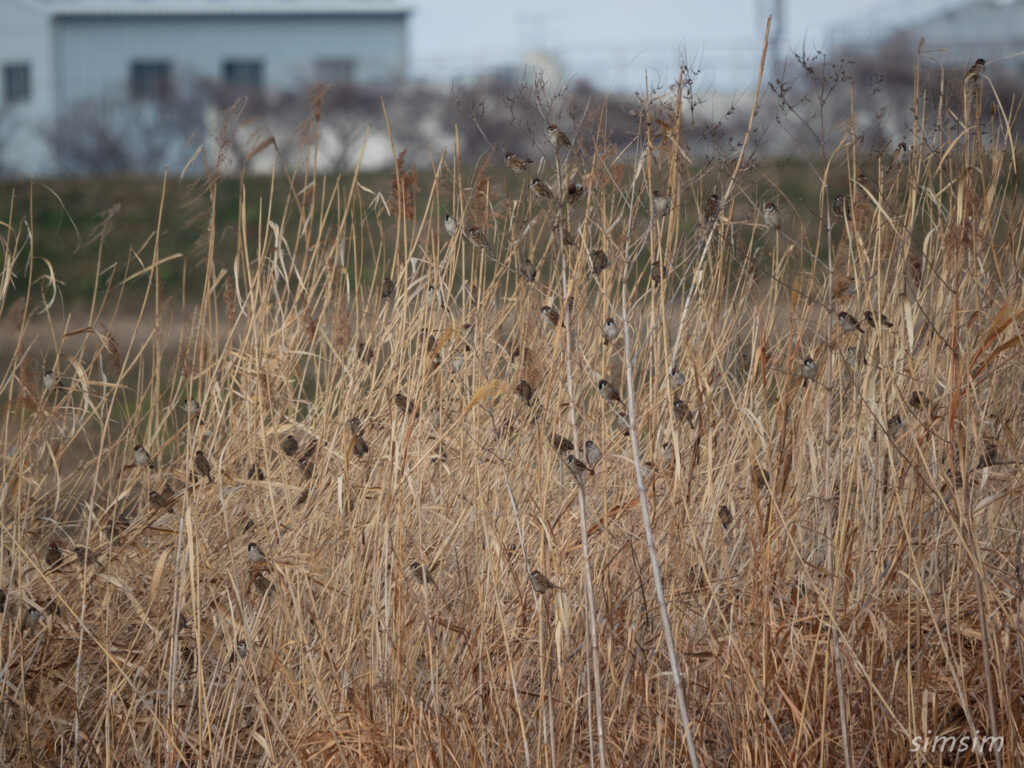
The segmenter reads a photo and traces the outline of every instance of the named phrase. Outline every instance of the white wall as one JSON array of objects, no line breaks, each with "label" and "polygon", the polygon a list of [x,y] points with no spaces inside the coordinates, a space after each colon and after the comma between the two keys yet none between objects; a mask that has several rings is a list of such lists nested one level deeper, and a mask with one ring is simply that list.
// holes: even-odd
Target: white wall
[{"label": "white wall", "polygon": [[170,60],[175,77],[197,76],[221,79],[225,59],[260,59],[263,63],[263,83],[268,90],[287,89],[308,83],[312,77],[311,62],[318,58],[351,58],[357,61],[354,78],[358,83],[390,79],[404,74],[405,61],[403,17],[382,15],[312,16],[235,15],[146,17],[93,17],[59,18],[56,23],[58,101],[62,109],[83,98],[127,94],[130,65],[133,60]]},{"label": "white wall", "polygon": [[45,174],[52,170],[51,148],[43,135],[51,129],[56,114],[55,75],[53,64],[53,40],[47,16],[22,0],[0,0],[3,5],[0,26],[0,79],[6,64],[28,63],[30,68],[30,92],[28,101],[9,105],[3,102],[3,84],[0,80],[0,169],[12,171],[14,175]]}]

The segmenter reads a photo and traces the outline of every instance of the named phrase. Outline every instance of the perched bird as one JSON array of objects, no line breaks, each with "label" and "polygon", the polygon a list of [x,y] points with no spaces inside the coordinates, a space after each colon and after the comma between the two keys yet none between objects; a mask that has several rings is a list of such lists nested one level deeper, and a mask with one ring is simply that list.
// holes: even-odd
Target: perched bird
[{"label": "perched bird", "polygon": [[673,403],[673,413],[674,417],[677,421],[681,421],[685,420],[691,428],[694,428],[693,413],[682,399],[676,398]]},{"label": "perched bird", "polygon": [[763,210],[763,214],[766,225],[771,229],[780,229],[782,220],[781,214],[775,202],[766,202]]},{"label": "perched bird", "polygon": [[720,200],[718,194],[714,193],[705,201],[702,209],[702,213],[705,225],[712,225],[717,219],[719,214]]},{"label": "perched bird", "polygon": [[653,261],[650,266],[651,279],[654,285],[657,286],[664,280],[667,275],[667,271],[660,261]]},{"label": "perched bird", "polygon": [[601,331],[605,340],[604,343],[605,345],[609,344],[617,338],[620,334],[620,330],[617,324],[613,318],[608,317],[602,326]]},{"label": "perched bird", "polygon": [[399,409],[408,414],[412,414],[414,411],[414,405],[403,393],[399,392],[394,395],[394,403]]},{"label": "perched bird", "polygon": [[264,593],[268,592],[273,586],[269,576],[266,571],[260,570],[253,575],[252,582],[253,585],[259,592]]},{"label": "perched bird", "polygon": [[565,458],[565,462],[567,467],[576,480],[581,483],[584,481],[586,473],[594,474],[592,470],[582,461],[573,454],[569,453]]},{"label": "perched bird", "polygon": [[74,550],[78,560],[83,565],[89,565],[98,564],[99,560],[97,556],[89,551],[83,546],[79,546]]},{"label": "perched bird", "polygon": [[443,222],[445,230],[449,236],[453,236],[457,234],[460,228],[457,220],[449,214],[445,214],[444,220]]},{"label": "perched bird", "polygon": [[751,478],[753,483],[757,488],[762,489],[767,488],[770,482],[770,472],[756,463],[751,466]]},{"label": "perched bird", "polygon": [[394,294],[396,286],[391,277],[385,276],[382,282],[381,296],[384,301],[388,300],[392,298]]},{"label": "perched bird", "polygon": [[916,410],[920,409],[928,404],[928,398],[918,391],[913,391],[908,398],[908,405]]},{"label": "perched bird", "polygon": [[465,345],[463,349],[455,352],[451,357],[449,361],[449,364],[453,372],[458,373],[464,366],[467,357],[470,351],[469,345]]},{"label": "perched bird", "polygon": [[856,332],[865,333],[854,316],[845,311],[840,311],[836,316],[839,324],[844,332]]},{"label": "perched bird", "polygon": [[555,148],[556,152],[563,147],[571,147],[571,141],[561,129],[556,124],[548,124],[548,132],[549,140]]},{"label": "perched bird", "polygon": [[202,476],[206,477],[209,482],[212,482],[212,476],[211,467],[205,455],[201,450],[197,450],[195,456],[194,462],[196,471]]},{"label": "perched bird", "polygon": [[134,464],[138,467],[148,467],[153,468],[153,464],[149,452],[140,444],[136,444],[133,449],[133,458]]},{"label": "perched bird", "polygon": [[429,584],[436,587],[436,583],[431,574],[431,569],[422,565],[417,561],[412,561],[408,567],[408,571],[411,578],[423,584]]},{"label": "perched bird", "polygon": [[358,437],[362,435],[363,431],[360,418],[357,416],[353,416],[347,422],[351,436],[354,437]]},{"label": "perched bird", "polygon": [[28,630],[38,625],[42,618],[42,614],[38,608],[32,606],[27,608],[23,616],[22,627],[23,630]]},{"label": "perched bird", "polygon": [[[864,321],[870,328],[876,328],[876,318],[870,309],[864,312]],[[880,313],[877,319],[877,323],[886,328],[892,328],[894,325],[884,314]]]},{"label": "perched bird", "polygon": [[965,73],[964,80],[965,85],[976,82],[984,75],[986,67],[986,60],[982,58],[978,58]]},{"label": "perched bird", "polygon": [[798,374],[804,379],[802,386],[806,386],[808,381],[812,381],[818,376],[818,367],[814,360],[810,357],[806,357],[803,361],[798,370]]},{"label": "perched bird", "polygon": [[188,398],[185,405],[187,417],[190,419],[198,418],[200,410],[200,406],[197,400],[193,398]]},{"label": "perched bird", "polygon": [[296,439],[293,435],[289,434],[284,439],[282,443],[282,450],[285,455],[289,457],[293,456],[299,450],[299,445]]},{"label": "perched bird", "polygon": [[236,642],[235,649],[235,655],[240,659],[245,659],[248,654],[248,649],[246,641],[241,639]]},{"label": "perched bird", "polygon": [[534,591],[539,594],[543,594],[551,590],[560,590],[561,588],[550,580],[538,570],[532,570],[529,575],[531,586]]},{"label": "perched bird", "polygon": [[602,379],[598,382],[598,391],[602,398],[608,401],[622,403],[619,393],[616,387],[606,380]]},{"label": "perched bird", "polygon": [[0,614],[4,613],[6,607],[6,603],[7,597],[6,592],[2,589],[0,589]]},{"label": "perched bird", "polygon": [[838,217],[848,220],[851,218],[851,207],[849,202],[844,195],[839,194],[834,197],[832,203],[832,212]]},{"label": "perched bird", "polygon": [[675,365],[673,365],[669,372],[670,383],[673,389],[679,389],[683,387],[685,383],[685,377],[681,370]]},{"label": "perched bird", "polygon": [[590,261],[592,273],[593,275],[597,276],[609,266],[609,261],[605,252],[600,249],[595,249],[590,254]]},{"label": "perched bird", "polygon": [[492,253],[491,245],[479,227],[474,226],[467,230],[467,236],[469,240],[475,247],[479,248],[489,254]]},{"label": "perched bird", "polygon": [[891,165],[898,169],[904,168],[907,165],[909,153],[907,143],[902,141],[898,143],[891,159]]},{"label": "perched bird", "polygon": [[551,229],[552,233],[561,237],[561,244],[566,247],[571,247],[575,245],[575,241],[569,228],[567,227],[564,219],[560,218],[552,224]]},{"label": "perched bird", "polygon": [[43,386],[46,391],[61,391],[66,390],[66,383],[52,370],[46,370],[43,375]]},{"label": "perched bird", "polygon": [[665,467],[669,467],[674,463],[675,457],[675,452],[673,443],[670,440],[662,443],[662,463]]},{"label": "perched bird", "polygon": [[592,468],[600,459],[603,453],[594,441],[588,439],[584,445],[586,463]]},{"label": "perched bird", "polygon": [[557,452],[574,451],[574,444],[572,440],[566,437],[561,436],[557,434],[552,434],[552,444]]},{"label": "perched bird", "polygon": [[899,414],[895,414],[889,418],[887,422],[887,430],[890,437],[895,438],[902,430],[905,424]]},{"label": "perched bird", "polygon": [[163,509],[167,507],[168,503],[163,494],[154,489],[149,491],[148,496],[151,505],[159,509]]},{"label": "perched bird", "polygon": [[533,163],[532,159],[520,157],[513,152],[507,151],[504,156],[504,162],[507,168],[511,171],[518,174],[527,170],[529,165]]},{"label": "perched bird", "polygon": [[730,526],[733,520],[733,516],[729,507],[725,505],[720,505],[718,512],[718,516],[723,528],[727,530]]},{"label": "perched bird", "polygon": [[519,266],[517,271],[519,276],[530,282],[535,281],[537,273],[537,267],[530,260],[524,260]]},{"label": "perched bird", "polygon": [[541,309],[541,313],[543,317],[552,328],[556,328],[559,324],[560,318],[559,312],[549,305],[544,305]]},{"label": "perched bird", "polygon": [[533,388],[527,380],[521,380],[516,386],[514,391],[517,393],[528,406],[532,405]]},{"label": "perched bird", "polygon": [[996,464],[998,460],[998,447],[996,443],[991,441],[985,441],[983,448],[983,452],[979,460],[978,469],[985,468]]},{"label": "perched bird", "polygon": [[369,453],[369,445],[362,436],[356,436],[353,440],[352,445],[352,449],[355,456],[361,457]]},{"label": "perched bird", "polygon": [[629,434],[629,423],[627,415],[623,412],[619,411],[613,418],[612,423],[613,430],[621,432],[627,435]]},{"label": "perched bird", "polygon": [[56,541],[51,541],[48,546],[45,557],[45,561],[48,567],[55,567],[61,564],[63,558],[61,549],[59,545]]},{"label": "perched bird", "polygon": [[581,201],[585,193],[585,187],[581,184],[573,182],[573,183],[568,184],[566,192],[566,202],[571,206],[575,205]]},{"label": "perched bird", "polygon": [[540,179],[535,177],[530,184],[531,193],[539,198],[550,201],[556,201],[555,196],[550,187],[545,182]]},{"label": "perched bird", "polygon": [[253,462],[248,470],[247,475],[247,479],[265,480],[266,476],[263,469]]},{"label": "perched bird", "polygon": [[652,218],[663,217],[667,215],[671,206],[671,200],[667,191],[664,195],[658,190],[652,190]]},{"label": "perched bird", "polygon": [[264,553],[260,547],[256,542],[253,541],[248,543],[246,556],[251,563],[262,563],[268,561]]}]

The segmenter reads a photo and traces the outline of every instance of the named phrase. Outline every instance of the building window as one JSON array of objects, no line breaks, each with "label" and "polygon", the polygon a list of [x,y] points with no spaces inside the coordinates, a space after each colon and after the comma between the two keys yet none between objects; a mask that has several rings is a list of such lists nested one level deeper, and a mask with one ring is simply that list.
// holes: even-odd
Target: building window
[{"label": "building window", "polygon": [[259,90],[262,85],[262,62],[255,60],[230,60],[225,62],[223,68],[224,79],[231,87],[247,90]]},{"label": "building window", "polygon": [[164,61],[136,61],[131,64],[131,78],[130,85],[132,99],[153,99],[166,98],[172,95],[171,80],[171,63]]},{"label": "building window", "polygon": [[4,103],[10,103],[28,101],[30,97],[30,69],[28,63],[6,64],[3,70],[3,81]]},{"label": "building window", "polygon": [[337,83],[350,83],[353,79],[355,67],[355,62],[351,59],[320,59],[315,62],[315,77],[317,82],[330,84]]}]

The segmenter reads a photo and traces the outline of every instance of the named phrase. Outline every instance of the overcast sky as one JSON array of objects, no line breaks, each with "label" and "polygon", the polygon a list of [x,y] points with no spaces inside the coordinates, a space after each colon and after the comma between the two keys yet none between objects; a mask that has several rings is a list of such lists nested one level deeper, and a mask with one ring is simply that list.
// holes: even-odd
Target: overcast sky
[{"label": "overcast sky", "polygon": [[703,62],[705,75],[721,87],[734,87],[755,76],[765,21],[777,2],[784,10],[772,25],[783,34],[785,47],[790,49],[806,40],[809,46],[824,46],[829,34],[859,33],[863,35],[901,25],[963,3],[967,0],[709,0],[513,0],[501,3],[490,0],[414,0],[410,37],[413,75],[443,79],[469,75],[500,65],[521,66],[524,53],[541,47],[559,53],[568,75],[586,76],[598,87],[632,91],[641,85],[645,69],[672,81],[681,50]]}]

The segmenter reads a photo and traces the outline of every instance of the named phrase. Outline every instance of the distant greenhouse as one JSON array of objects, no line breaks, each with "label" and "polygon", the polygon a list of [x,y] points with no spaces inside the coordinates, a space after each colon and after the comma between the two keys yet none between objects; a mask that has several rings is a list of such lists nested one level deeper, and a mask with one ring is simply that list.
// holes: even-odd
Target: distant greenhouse
[{"label": "distant greenhouse", "polygon": [[[202,130],[202,101],[213,92],[273,101],[277,94],[300,91],[316,83],[363,86],[402,79],[406,71],[408,6],[398,0],[3,0],[0,9],[0,174],[10,176],[44,175],[76,171],[74,153],[109,152],[112,171],[117,169],[120,136],[133,124],[141,137],[158,129]],[[154,142],[155,164],[175,164],[185,150],[182,143]],[[108,147],[104,147],[104,125],[109,127]]]}]

